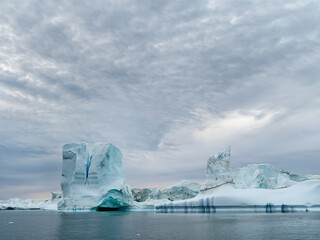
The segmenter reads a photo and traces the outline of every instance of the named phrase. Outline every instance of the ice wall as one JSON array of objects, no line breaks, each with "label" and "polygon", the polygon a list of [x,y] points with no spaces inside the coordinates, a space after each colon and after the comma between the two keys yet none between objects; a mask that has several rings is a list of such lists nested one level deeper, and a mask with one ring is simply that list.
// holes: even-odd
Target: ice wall
[{"label": "ice wall", "polygon": [[77,210],[110,209],[117,209],[123,207],[129,206],[132,199],[130,187],[125,183],[125,179],[122,167],[122,154],[119,148],[111,144],[101,143],[94,143],[91,157],[89,154],[87,143],[71,143],[63,146],[63,162],[61,187],[63,195],[63,199],[59,202],[58,207],[61,210]]},{"label": "ice wall", "polygon": [[63,146],[63,162],[62,173],[61,188],[64,195],[68,196],[72,187],[76,185],[83,185],[85,181],[85,176],[87,160],[89,156],[88,145],[87,143],[71,143]]},{"label": "ice wall", "polygon": [[224,151],[220,152],[216,155],[209,158],[207,163],[206,174],[206,179],[205,183],[201,186],[201,191],[203,191],[223,185],[227,183],[231,183],[233,181],[230,166],[231,152],[231,148],[230,146]]}]

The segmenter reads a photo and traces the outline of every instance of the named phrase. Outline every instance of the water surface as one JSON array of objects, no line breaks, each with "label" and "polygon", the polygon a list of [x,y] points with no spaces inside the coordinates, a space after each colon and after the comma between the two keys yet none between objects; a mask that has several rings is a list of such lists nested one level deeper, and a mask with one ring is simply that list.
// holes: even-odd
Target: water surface
[{"label": "water surface", "polygon": [[203,239],[226,239],[230,240],[253,239],[264,239],[268,240],[283,239],[297,239],[305,240],[309,239],[320,240],[320,213],[307,213],[243,214],[162,214],[151,212],[103,212],[69,213],[38,211],[0,211],[0,239],[110,239]]}]

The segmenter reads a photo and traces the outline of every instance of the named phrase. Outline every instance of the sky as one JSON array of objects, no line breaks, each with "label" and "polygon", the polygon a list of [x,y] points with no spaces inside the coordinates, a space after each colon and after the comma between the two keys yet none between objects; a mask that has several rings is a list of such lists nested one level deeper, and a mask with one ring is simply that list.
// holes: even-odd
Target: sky
[{"label": "sky", "polygon": [[90,1],[29,1],[1,0],[0,21],[0,200],[14,197],[27,198],[50,198],[50,191],[60,191],[62,163],[62,145],[72,142],[110,142],[119,147],[123,153],[123,166],[128,184],[132,187],[164,187],[185,179],[200,182],[204,180],[207,159],[230,145],[232,149],[231,167],[242,167],[252,163],[269,163],[277,168],[301,174],[320,174],[320,25],[320,2],[316,0],[272,0],[266,1],[254,0],[168,1],[163,0],[117,1],[94,0]]}]

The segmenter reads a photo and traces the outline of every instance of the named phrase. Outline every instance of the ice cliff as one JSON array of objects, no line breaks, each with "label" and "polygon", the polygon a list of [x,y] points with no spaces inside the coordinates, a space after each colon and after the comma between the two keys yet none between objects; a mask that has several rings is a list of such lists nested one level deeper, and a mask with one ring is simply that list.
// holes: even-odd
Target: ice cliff
[{"label": "ice cliff", "polygon": [[129,206],[132,201],[132,196],[130,187],[125,182],[124,173],[122,167],[122,154],[119,148],[111,144],[101,143],[96,143],[93,145],[91,157],[90,156],[87,143],[71,143],[63,146],[63,161],[61,186],[62,192],[62,199],[58,205],[58,210],[104,210],[117,209]]},{"label": "ice cliff", "polygon": [[220,152],[216,155],[209,158],[207,162],[206,175],[206,180],[204,185],[202,185],[201,189],[202,191],[217,187],[227,183],[231,183],[233,181],[232,179],[232,175],[230,167],[231,149],[230,145],[225,151]]}]

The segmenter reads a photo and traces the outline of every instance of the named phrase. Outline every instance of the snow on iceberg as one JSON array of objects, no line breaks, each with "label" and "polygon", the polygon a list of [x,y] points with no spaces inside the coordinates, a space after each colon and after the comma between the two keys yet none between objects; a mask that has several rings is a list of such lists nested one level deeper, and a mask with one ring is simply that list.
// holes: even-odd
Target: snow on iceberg
[{"label": "snow on iceberg", "polygon": [[192,199],[172,202],[156,206],[156,211],[162,213],[173,212],[196,213],[234,212],[265,212],[269,213],[274,212],[314,211],[320,211],[320,180],[308,180],[289,187],[280,189],[238,189],[232,184],[228,184],[202,192],[199,195]]},{"label": "snow on iceberg", "polygon": [[91,156],[89,156],[88,143],[71,143],[63,146],[63,162],[61,188],[62,190],[62,199],[58,205],[58,210],[104,210],[117,209],[129,206],[132,201],[132,196],[130,187],[125,182],[124,173],[122,167],[122,154],[119,148],[111,144],[101,143],[94,143]]},{"label": "snow on iceberg", "polygon": [[225,151],[208,159],[206,174],[206,181],[201,187],[200,193],[194,198],[182,201],[176,201],[160,204],[156,206],[156,212],[220,212],[229,211],[270,212],[274,212],[278,211],[285,212],[302,210],[307,211],[311,210],[320,211],[320,180],[308,180],[311,179],[319,179],[315,176],[309,177],[301,175],[291,174],[287,172],[278,170],[268,164],[251,164],[246,167],[232,170],[230,169],[231,149],[229,146]]}]

